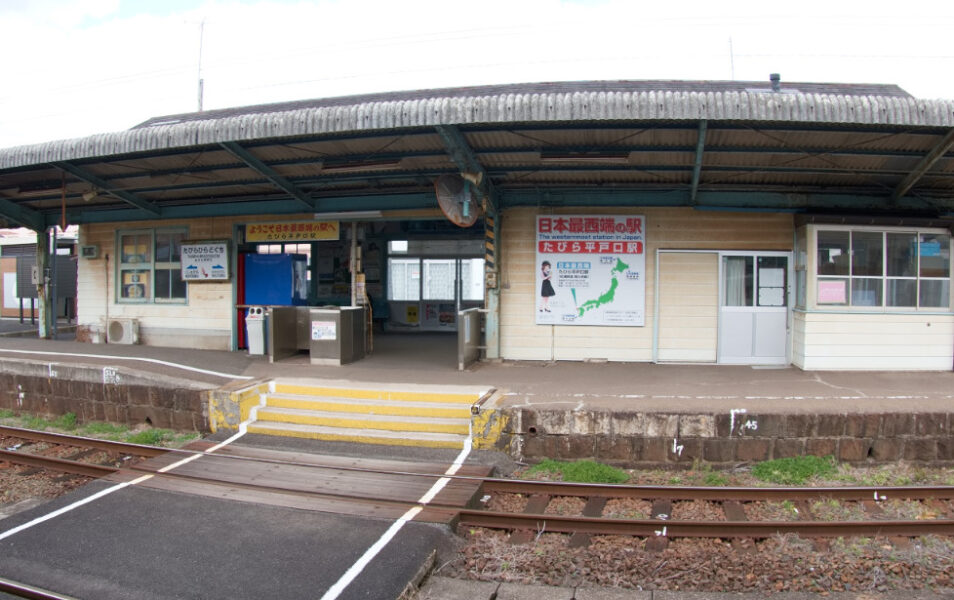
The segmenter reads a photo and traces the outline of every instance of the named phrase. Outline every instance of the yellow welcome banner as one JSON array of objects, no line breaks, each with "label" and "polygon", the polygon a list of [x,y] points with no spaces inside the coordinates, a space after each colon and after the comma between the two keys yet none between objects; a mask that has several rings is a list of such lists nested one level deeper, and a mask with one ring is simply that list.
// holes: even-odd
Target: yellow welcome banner
[{"label": "yellow welcome banner", "polygon": [[246,224],[246,242],[286,242],[339,240],[340,228],[338,221],[296,221],[294,222],[274,222]]}]

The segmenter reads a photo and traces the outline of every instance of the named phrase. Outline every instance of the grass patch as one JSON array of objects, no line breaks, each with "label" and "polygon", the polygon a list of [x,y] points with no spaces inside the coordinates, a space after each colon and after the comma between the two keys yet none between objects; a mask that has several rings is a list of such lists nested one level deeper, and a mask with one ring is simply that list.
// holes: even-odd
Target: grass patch
[{"label": "grass patch", "polygon": [[170,441],[175,437],[175,433],[171,430],[158,428],[144,430],[131,434],[126,437],[126,441],[130,443],[156,446],[165,441]]},{"label": "grass patch", "polygon": [[52,425],[51,422],[41,417],[33,415],[22,417],[23,422],[22,427],[29,429],[44,431]]},{"label": "grass patch", "polygon": [[712,487],[723,487],[729,485],[729,479],[724,474],[715,472],[710,472],[705,474],[703,481],[704,485]]},{"label": "grass patch", "polygon": [[68,413],[55,418],[44,418],[36,415],[22,414],[18,415],[13,411],[0,409],[0,419],[13,426],[42,431],[70,432],[82,436],[148,445],[170,447],[180,447],[202,436],[198,432],[187,431],[178,432],[167,429],[154,428],[130,430],[127,425],[105,422],[87,422],[79,425],[76,413]]},{"label": "grass patch", "polygon": [[63,415],[52,421],[51,425],[56,428],[69,431],[75,430],[77,423],[77,415],[71,412]]},{"label": "grass patch", "polygon": [[629,479],[629,475],[623,470],[589,460],[581,460],[573,462],[566,462],[546,459],[528,469],[528,474],[543,473],[559,475],[562,481],[569,482],[592,483],[623,483]]},{"label": "grass patch", "polygon": [[124,425],[105,422],[91,422],[86,424],[82,428],[82,432],[90,434],[117,434],[127,432],[129,428]]},{"label": "grass patch", "polygon": [[91,422],[83,425],[79,431],[82,435],[90,437],[104,437],[111,440],[118,440],[122,435],[126,434],[129,430],[128,426],[104,422]]},{"label": "grass patch", "polygon": [[825,457],[809,456],[783,458],[759,463],[753,466],[752,475],[758,479],[763,481],[785,485],[801,485],[811,478],[828,476],[834,473],[837,467],[834,457],[829,455]]}]

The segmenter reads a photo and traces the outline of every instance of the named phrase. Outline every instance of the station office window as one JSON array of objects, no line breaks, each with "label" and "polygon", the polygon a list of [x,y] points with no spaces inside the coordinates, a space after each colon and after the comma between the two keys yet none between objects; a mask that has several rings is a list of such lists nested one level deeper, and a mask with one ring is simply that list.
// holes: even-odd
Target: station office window
[{"label": "station office window", "polygon": [[187,298],[187,285],[181,278],[181,242],[187,238],[187,229],[141,229],[118,232],[117,297],[118,301],[132,303],[184,303]]},{"label": "station office window", "polygon": [[820,307],[840,306],[873,309],[906,309],[947,310],[951,309],[951,236],[948,232],[862,229],[828,229],[821,226],[816,230],[816,304]]}]

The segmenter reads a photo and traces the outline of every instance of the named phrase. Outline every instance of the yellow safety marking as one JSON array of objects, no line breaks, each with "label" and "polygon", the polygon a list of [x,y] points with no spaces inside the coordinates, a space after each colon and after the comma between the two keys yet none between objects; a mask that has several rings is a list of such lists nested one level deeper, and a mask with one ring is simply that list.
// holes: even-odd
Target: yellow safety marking
[{"label": "yellow safety marking", "polygon": [[330,441],[361,443],[369,444],[411,446],[439,448],[459,448],[463,447],[463,441],[459,442],[432,440],[424,440],[405,438],[380,438],[369,436],[346,434],[330,434],[302,431],[291,431],[262,428],[250,425],[248,429],[248,433],[254,433]]},{"label": "yellow safety marking", "polygon": [[312,399],[298,399],[268,396],[267,407],[274,407],[331,412],[342,412],[398,416],[433,417],[470,419],[470,407],[466,405],[446,406],[433,406],[415,407],[404,405],[356,404],[336,402],[332,400]]},{"label": "yellow safety marking", "polygon": [[473,446],[476,449],[494,449],[499,447],[505,429],[509,419],[503,412],[495,409],[482,409],[479,414],[473,416],[471,421]]},{"label": "yellow safety marking", "polygon": [[435,423],[425,422],[421,423],[398,421],[379,421],[340,417],[331,417],[312,415],[305,415],[278,413],[264,409],[259,411],[259,420],[264,421],[290,423],[354,429],[370,429],[392,431],[417,432],[449,433],[463,435],[467,435],[469,431],[469,423],[457,424]]},{"label": "yellow safety marking", "polygon": [[384,390],[325,387],[277,383],[275,392],[281,394],[320,396],[326,396],[361,399],[372,399],[421,402],[455,403],[471,405],[480,398],[480,394],[474,393],[457,393],[425,392],[402,390]]}]

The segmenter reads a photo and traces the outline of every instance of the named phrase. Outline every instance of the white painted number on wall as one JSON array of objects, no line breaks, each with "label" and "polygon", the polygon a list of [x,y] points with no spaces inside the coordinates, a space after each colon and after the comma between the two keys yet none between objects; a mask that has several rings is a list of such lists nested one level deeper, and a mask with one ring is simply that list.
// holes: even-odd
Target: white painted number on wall
[{"label": "white painted number on wall", "polygon": [[103,367],[103,383],[107,385],[118,385],[120,382],[120,377],[117,369],[109,367]]}]

